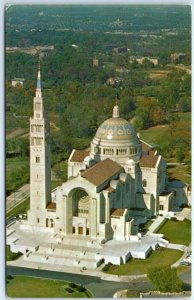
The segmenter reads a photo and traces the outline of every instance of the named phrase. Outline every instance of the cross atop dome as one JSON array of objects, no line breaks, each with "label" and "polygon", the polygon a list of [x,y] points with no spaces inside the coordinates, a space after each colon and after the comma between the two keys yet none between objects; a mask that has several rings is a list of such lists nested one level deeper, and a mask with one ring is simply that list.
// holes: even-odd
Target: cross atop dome
[{"label": "cross atop dome", "polygon": [[119,118],[119,107],[117,103],[118,99],[118,94],[116,94],[116,104],[113,109],[113,113],[112,117],[115,118]]}]

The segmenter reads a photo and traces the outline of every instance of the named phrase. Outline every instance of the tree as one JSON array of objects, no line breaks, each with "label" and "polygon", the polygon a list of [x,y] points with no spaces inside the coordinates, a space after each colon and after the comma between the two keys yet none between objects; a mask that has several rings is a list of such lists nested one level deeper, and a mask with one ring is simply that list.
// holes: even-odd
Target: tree
[{"label": "tree", "polygon": [[176,157],[179,163],[182,163],[184,161],[185,157],[184,148],[182,147],[180,147],[176,149]]},{"label": "tree", "polygon": [[163,267],[159,267],[151,268],[148,272],[148,277],[152,282],[154,286],[156,289],[157,290],[161,292],[181,292],[183,289],[183,283],[179,278],[177,274],[177,270],[174,268],[169,267],[171,266],[165,266]]}]

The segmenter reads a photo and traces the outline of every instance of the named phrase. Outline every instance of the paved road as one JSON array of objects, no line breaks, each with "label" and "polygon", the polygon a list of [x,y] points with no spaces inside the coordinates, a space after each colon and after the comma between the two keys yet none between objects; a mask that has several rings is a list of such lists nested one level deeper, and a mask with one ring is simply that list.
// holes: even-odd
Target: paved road
[{"label": "paved road", "polygon": [[179,275],[180,278],[184,283],[185,290],[191,290],[191,267],[188,268],[190,269],[184,272]]},{"label": "paved road", "polygon": [[83,275],[72,274],[57,272],[31,269],[16,267],[7,266],[7,274],[16,275],[22,275],[39,277],[63,280],[73,282],[77,284],[85,286],[89,290],[91,291],[95,298],[112,298],[116,291],[121,290],[128,288],[136,289],[142,291],[149,291],[151,288],[151,284],[145,280],[141,279],[141,281],[136,281],[128,283],[121,282],[117,282],[103,281],[98,277]]},{"label": "paved road", "polygon": [[16,206],[21,203],[25,200],[30,196],[30,184],[26,184],[24,185],[9,196],[6,199],[6,212],[8,212]]}]

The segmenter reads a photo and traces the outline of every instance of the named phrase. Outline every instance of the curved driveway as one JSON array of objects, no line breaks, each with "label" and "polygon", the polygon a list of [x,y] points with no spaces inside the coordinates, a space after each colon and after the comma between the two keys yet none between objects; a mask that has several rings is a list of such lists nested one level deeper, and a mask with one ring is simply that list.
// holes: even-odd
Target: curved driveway
[{"label": "curved driveway", "polygon": [[85,286],[89,290],[91,291],[95,298],[112,298],[116,291],[128,288],[132,288],[133,290],[148,291],[151,289],[151,285],[149,282],[141,280],[140,282],[132,282],[128,283],[122,282],[114,282],[101,280],[99,277],[96,277],[84,275],[70,274],[66,273],[41,270],[23,268],[19,267],[7,266],[7,274],[16,275],[22,275],[38,277],[53,279],[62,280],[73,282],[77,284]]}]

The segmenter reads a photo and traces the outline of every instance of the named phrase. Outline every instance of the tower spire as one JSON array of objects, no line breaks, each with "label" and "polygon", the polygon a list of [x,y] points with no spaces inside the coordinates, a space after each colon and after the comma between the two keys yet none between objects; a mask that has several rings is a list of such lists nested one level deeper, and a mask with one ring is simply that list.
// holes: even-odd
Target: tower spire
[{"label": "tower spire", "polygon": [[118,102],[118,94],[116,94],[116,96],[115,103],[116,101],[115,105],[116,104],[113,109],[113,116],[111,117],[115,118],[119,118],[119,108],[117,100]]},{"label": "tower spire", "polygon": [[39,59],[38,65],[38,69],[37,82],[35,95],[34,100],[34,118],[44,118],[44,113],[43,100],[42,95],[41,80],[40,65],[40,61]]},{"label": "tower spire", "polygon": [[40,61],[39,59],[38,68],[38,73],[37,80],[36,93],[36,97],[40,97],[41,98],[42,97],[41,86],[41,81],[40,66]]},{"label": "tower spire", "polygon": [[33,102],[33,116],[30,120],[30,210],[28,213],[28,220],[31,225],[40,226],[45,226],[46,222],[46,208],[51,198],[51,170],[50,147],[50,124],[44,113],[43,100],[41,92],[41,84],[40,65],[39,61],[38,70],[37,85],[35,95]]}]

